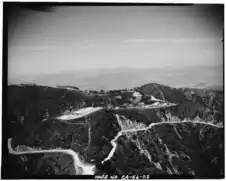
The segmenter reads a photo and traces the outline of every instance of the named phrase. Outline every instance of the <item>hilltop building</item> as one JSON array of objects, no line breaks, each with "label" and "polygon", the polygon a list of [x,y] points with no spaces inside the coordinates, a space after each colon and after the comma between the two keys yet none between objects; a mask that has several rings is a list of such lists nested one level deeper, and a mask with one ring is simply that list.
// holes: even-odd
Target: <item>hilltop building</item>
[{"label": "hilltop building", "polygon": [[141,94],[138,92],[134,92],[133,95],[132,95],[134,99],[133,102],[136,103],[140,102],[142,98],[142,94]]}]

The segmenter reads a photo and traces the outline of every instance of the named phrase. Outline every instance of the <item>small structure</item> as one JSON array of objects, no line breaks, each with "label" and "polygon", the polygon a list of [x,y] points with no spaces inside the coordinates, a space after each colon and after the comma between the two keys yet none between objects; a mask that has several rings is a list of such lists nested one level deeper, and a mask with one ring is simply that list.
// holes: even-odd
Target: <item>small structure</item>
[{"label": "small structure", "polygon": [[136,99],[133,100],[134,103],[136,103],[140,102],[142,98],[142,94],[141,94],[138,92],[134,92],[132,96]]},{"label": "small structure", "polygon": [[122,99],[122,96],[120,95],[115,96],[116,99]]}]

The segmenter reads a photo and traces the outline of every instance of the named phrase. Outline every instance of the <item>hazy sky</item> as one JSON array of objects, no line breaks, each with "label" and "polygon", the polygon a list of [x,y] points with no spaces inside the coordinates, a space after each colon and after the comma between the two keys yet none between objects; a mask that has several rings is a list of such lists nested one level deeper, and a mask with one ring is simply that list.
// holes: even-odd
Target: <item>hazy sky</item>
[{"label": "hazy sky", "polygon": [[53,73],[71,70],[75,70],[124,67],[143,68],[169,66],[210,65],[220,64],[223,60],[222,45],[221,39],[223,23],[221,19],[222,13],[217,8],[209,6],[170,6],[166,7],[158,6],[140,6],[135,7],[131,6],[91,6],[55,7],[51,11],[43,12],[33,11],[26,9],[19,9],[13,13],[8,32],[8,51],[9,77],[15,77],[23,75],[27,75]]}]

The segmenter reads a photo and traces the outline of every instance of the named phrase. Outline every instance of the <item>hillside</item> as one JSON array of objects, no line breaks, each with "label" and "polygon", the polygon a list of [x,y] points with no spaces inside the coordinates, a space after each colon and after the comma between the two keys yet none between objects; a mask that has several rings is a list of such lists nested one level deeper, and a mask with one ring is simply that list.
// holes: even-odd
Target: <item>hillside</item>
[{"label": "hillside", "polygon": [[[222,177],[223,159],[223,129],[219,127],[200,125],[192,122],[195,121],[211,124],[222,127],[224,118],[223,108],[224,104],[224,96],[223,92],[219,90],[183,89],[178,89],[154,83],[150,83],[130,90],[92,91],[83,91],[76,87],[68,86],[58,88],[34,85],[14,85],[8,86],[7,97],[7,114],[3,122],[3,156],[2,164],[5,165],[2,170],[4,178],[20,178],[26,176],[30,177],[40,175],[73,175],[72,159],[67,156],[59,154],[35,154],[16,156],[8,153],[7,146],[7,140],[12,137],[12,147],[16,148],[21,145],[42,149],[53,149],[57,148],[72,149],[80,155],[80,159],[87,163],[95,165],[96,169],[95,173],[123,174],[188,175],[204,178],[207,174],[212,177]],[[63,122],[55,118],[65,114],[86,107],[96,107],[101,106],[105,109],[79,119]],[[112,141],[120,131],[141,129],[148,129],[147,131],[134,131],[130,133],[122,134],[117,140],[118,145],[112,158],[104,163],[101,162],[107,158],[112,150]],[[142,104],[151,104],[162,105],[161,101],[165,103],[175,103],[177,106],[149,109],[143,109]],[[134,98],[134,92],[141,93],[141,98]],[[149,129],[148,126],[155,123],[159,124]],[[190,123],[183,123],[183,120],[192,120]],[[171,125],[164,124],[168,122],[176,122]],[[200,170],[204,165],[206,165],[205,169]],[[135,108],[128,109],[131,105]],[[171,153],[176,156],[170,156]],[[202,132],[206,134],[201,135]]]},{"label": "hillside", "polygon": [[184,89],[178,88],[178,89],[154,83],[150,83],[152,84],[147,84],[136,89],[140,92],[145,95],[152,95],[160,99],[166,100],[170,102],[176,103],[179,105],[175,108],[166,109],[171,112],[172,116],[176,116],[182,119],[187,118],[194,118],[197,116],[205,120],[216,120],[214,121],[223,123],[224,98],[224,94],[222,90],[199,89],[189,88]]},{"label": "hillside", "polygon": [[100,168],[100,172],[111,174],[122,174],[143,175],[165,175],[163,178],[171,178],[165,176],[170,175],[196,176],[196,178],[218,178],[223,173],[224,157],[223,158],[224,153],[222,145],[223,141],[223,129],[219,130],[211,127],[199,125],[185,124],[165,125],[160,125],[146,131],[140,131],[136,133],[128,133],[121,136],[118,140],[118,146],[116,152],[111,160],[107,162],[104,166]]}]

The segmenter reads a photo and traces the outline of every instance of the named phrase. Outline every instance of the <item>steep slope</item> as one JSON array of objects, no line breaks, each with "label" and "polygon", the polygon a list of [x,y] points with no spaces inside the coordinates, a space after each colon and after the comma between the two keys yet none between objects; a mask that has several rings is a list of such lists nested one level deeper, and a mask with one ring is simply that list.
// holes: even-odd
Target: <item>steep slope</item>
[{"label": "steep slope", "polygon": [[159,99],[163,100],[167,100],[167,101],[180,104],[188,101],[182,92],[178,89],[162,85],[154,83],[149,83],[151,84],[146,84],[142,86],[137,89],[138,91],[145,95],[151,95]]},{"label": "steep slope", "polygon": [[[222,176],[223,144],[223,129],[194,123],[183,123],[184,118],[192,121],[209,122],[216,124],[223,123],[224,114],[223,110],[224,102],[224,96],[223,91],[194,89],[177,89],[162,85],[153,83],[130,90],[100,91],[90,91],[88,92],[77,89],[70,90],[64,87],[59,88],[31,85],[13,85],[8,87],[7,117],[3,121],[3,165],[6,165],[3,170],[3,174],[11,178],[13,174],[17,178],[24,176],[40,175],[74,174],[72,167],[72,160],[59,154],[46,154],[15,156],[9,155],[6,144],[8,139],[12,138],[12,145],[15,149],[18,145],[25,145],[42,149],[53,149],[58,148],[71,149],[75,151],[85,163],[91,163],[97,166],[96,173],[127,174],[176,174],[194,174],[199,177],[207,176],[216,177]],[[71,120],[70,124],[56,119],[59,116],[66,112],[89,106],[106,106],[110,105],[117,106],[132,102],[132,91],[139,91],[145,98],[152,96],[165,102],[177,103],[177,106],[154,109],[104,109],[92,115],[76,120]],[[136,131],[123,134],[116,140],[118,144],[115,153],[112,158],[101,164],[108,156],[112,150],[112,141],[120,131],[130,129],[145,128],[152,123],[160,123],[160,125],[152,127],[146,131]],[[163,124],[172,121],[180,122],[172,125]],[[11,168],[19,173],[12,174]],[[204,168],[202,172],[198,167]]]},{"label": "steep slope", "polygon": [[205,89],[195,89],[187,88],[183,89],[179,88],[174,88],[154,83],[150,83],[152,84],[147,84],[136,89],[136,90],[141,92],[144,95],[150,95],[154,96],[159,99],[165,100],[173,103],[177,103],[179,105],[171,108],[165,108],[162,112],[170,112],[171,116],[175,116],[181,119],[190,118],[194,119],[197,115],[198,116],[205,121],[213,121],[217,123],[223,123],[224,113],[224,95],[223,91],[219,90]]},{"label": "steep slope", "polygon": [[172,175],[191,176],[195,178],[222,178],[224,174],[224,151],[223,146],[224,132],[222,128],[214,127],[203,124],[199,124],[184,122],[171,124],[160,124],[152,127],[145,131],[130,132],[122,134],[117,140],[117,146],[115,151],[111,158],[102,165],[98,167],[98,172],[101,174],[125,175],[123,174],[138,175],[144,175],[165,176],[165,178],[171,178],[166,175]]}]

